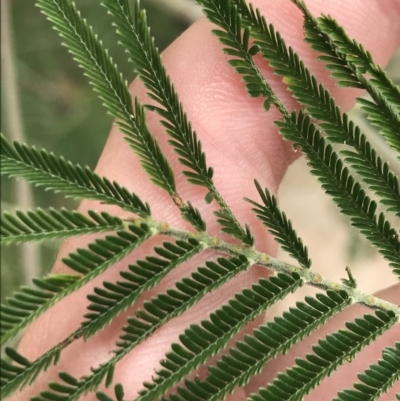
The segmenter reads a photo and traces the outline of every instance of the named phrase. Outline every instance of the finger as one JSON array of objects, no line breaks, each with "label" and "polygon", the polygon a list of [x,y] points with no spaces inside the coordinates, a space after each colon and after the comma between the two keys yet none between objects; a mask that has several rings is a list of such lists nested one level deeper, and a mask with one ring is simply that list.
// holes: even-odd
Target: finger
[{"label": "finger", "polygon": [[[241,201],[242,195],[256,199],[257,195],[252,182],[255,177],[275,193],[289,163],[294,158],[289,144],[282,141],[271,123],[280,117],[275,109],[266,114],[262,108],[262,100],[249,98],[238,76],[226,64],[226,57],[221,51],[221,45],[209,34],[213,26],[202,19],[180,37],[163,55],[164,62],[191,121],[201,140],[209,162],[215,169],[215,184],[241,222],[249,222],[255,235],[257,248],[273,254],[275,246],[261,225],[250,212],[250,207]],[[264,272],[258,268],[252,268],[249,272],[233,280],[220,291],[210,295],[180,318],[170,322],[123,360],[115,380],[126,378],[127,397],[131,397],[140,390],[142,381],[150,379],[158,362],[178,335],[188,324],[205,318],[211,310],[227,300],[235,291],[257,280]],[[150,253],[155,241],[146,244],[96,280],[58,304],[31,326],[21,344],[21,351],[30,358],[37,357],[53,344],[61,341],[80,325],[88,303],[83,298],[104,280],[115,281],[118,277],[118,271],[137,259]],[[154,217],[168,222],[176,227],[187,228],[169,197],[160,189],[151,184],[118,130],[114,127],[98,165],[97,172],[131,189],[151,204]],[[389,33],[395,19],[394,11],[372,0],[364,14],[376,19],[374,25],[367,28],[364,21],[357,17],[350,27],[338,14],[338,2],[330,4],[332,14],[359,39],[363,41],[379,62],[385,63],[396,45]],[[62,354],[61,368],[78,375],[88,374],[90,368],[106,361],[110,356],[125,319],[125,314],[87,343],[77,341]],[[302,17],[290,2],[282,1],[266,4],[258,0],[256,4],[263,10],[269,21],[273,22],[321,80],[325,82],[327,74],[315,61],[315,56],[302,41]],[[176,171],[178,191],[183,199],[190,199],[207,219],[209,231],[213,234],[219,230],[212,213],[217,207],[204,204],[205,189],[188,185],[180,173],[182,169],[167,142],[167,138],[155,115],[148,114],[149,129],[157,138]],[[138,301],[139,306],[151,296],[172,286],[179,277],[186,276],[204,260],[204,256],[216,257],[208,253],[172,272],[157,288]],[[264,63],[263,72],[278,94],[289,107],[295,104],[279,80]],[[347,109],[357,92],[332,87],[332,95]],[[82,245],[82,239],[71,239],[63,245],[61,256]],[[133,95],[146,102],[146,90],[136,81],[131,87]],[[80,209],[96,208],[120,214],[115,208],[85,201]],[[43,388],[49,378],[55,379],[56,370],[51,368],[34,389]],[[358,3],[348,2],[346,13],[359,15]],[[59,258],[55,266],[55,271],[66,271]],[[315,1],[309,4],[315,12],[322,3]],[[375,18],[379,10],[381,19]],[[135,371],[133,379],[128,373]],[[73,307],[74,313],[68,313]]]}]

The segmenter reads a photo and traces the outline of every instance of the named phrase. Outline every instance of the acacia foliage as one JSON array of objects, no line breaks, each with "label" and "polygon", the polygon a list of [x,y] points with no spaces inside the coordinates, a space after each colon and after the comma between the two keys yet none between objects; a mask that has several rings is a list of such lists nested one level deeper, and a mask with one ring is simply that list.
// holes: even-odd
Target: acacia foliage
[{"label": "acacia foliage", "polygon": [[[346,329],[334,332],[319,340],[313,351],[247,400],[251,401],[300,399],[311,391],[329,374],[400,321],[400,311],[397,305],[385,303],[358,290],[350,272],[342,284],[323,279],[312,271],[307,248],[284,212],[280,210],[274,197],[255,181],[262,202],[246,198],[254,207],[253,211],[285,250],[298,262],[298,266],[280,262],[256,250],[250,227],[238,220],[214,183],[214,170],[207,159],[198,134],[193,130],[150,34],[145,13],[136,0],[131,8],[127,0],[104,0],[104,5],[113,17],[123,46],[129,55],[133,68],[157,105],[143,105],[137,98],[132,101],[126,81],[98,38],[70,0],[38,0],[37,5],[53,24],[110,114],[115,117],[121,131],[153,183],[169,194],[185,220],[191,223],[193,231],[177,230],[153,219],[149,204],[115,182],[47,152],[19,143],[10,143],[1,135],[1,173],[77,199],[90,199],[117,206],[134,215],[126,218],[92,210],[87,214],[62,209],[4,212],[1,219],[1,240],[3,244],[112,232],[69,254],[63,261],[75,274],[54,274],[35,279],[32,287],[22,287],[1,308],[1,343],[8,341],[53,305],[103,272],[151,237],[159,240],[152,253],[123,269],[116,281],[107,281],[88,295],[90,304],[82,326],[33,362],[9,346],[5,350],[7,357],[1,360],[1,390],[4,398],[32,384],[41,373],[57,363],[63,350],[79,338],[88,338],[104,328],[173,269],[209,248],[221,254],[216,260],[206,260],[194,273],[177,281],[173,287],[146,302],[134,317],[128,318],[110,359],[80,379],[60,370],[59,379],[35,397],[35,401],[72,401],[104,384],[111,387],[116,363],[165,323],[189,309],[207,294],[218,289],[239,273],[259,264],[279,272],[234,295],[198,325],[189,325],[161,362],[162,366],[135,401],[155,400],[174,389],[167,399],[173,401],[218,400],[249,382],[269,360],[278,357],[352,303],[374,304],[375,314],[365,314],[346,324]],[[400,241],[391,221],[400,217],[399,181],[387,162],[373,149],[366,136],[335,103],[329,92],[313,77],[300,58],[261,13],[243,0],[197,0],[209,20],[218,26],[213,32],[222,44],[230,66],[240,75],[250,96],[263,98],[265,112],[275,106],[282,118],[275,122],[284,138],[290,140],[307,156],[312,173],[339,208],[388,261],[394,275],[400,278]],[[395,150],[399,151],[400,92],[362,46],[348,37],[342,27],[330,17],[314,18],[301,0],[293,0],[304,14],[306,38],[341,86],[364,88],[371,96],[371,101],[359,100],[372,123]],[[183,200],[177,190],[172,164],[148,128],[146,110],[157,113],[181,164],[188,184],[206,187],[206,203],[215,202],[218,206],[215,216],[222,232],[229,235],[228,241],[208,236],[205,220],[190,200]],[[382,358],[359,375],[360,383],[338,393],[337,400],[375,400],[400,380],[400,344],[396,343],[382,350]],[[325,292],[306,298],[272,321],[258,327],[217,359],[205,380],[185,380],[194,370],[225,349],[230,340],[249,322],[280,300],[306,283],[319,287]],[[304,108],[298,112],[289,112],[262,75],[253,58],[260,52]],[[115,384],[115,400],[124,400],[123,385]],[[97,391],[99,401],[111,401],[110,396]],[[337,150],[336,143],[346,143],[348,150]],[[174,241],[160,240],[161,235],[171,237]],[[378,202],[386,208],[377,214]]]}]

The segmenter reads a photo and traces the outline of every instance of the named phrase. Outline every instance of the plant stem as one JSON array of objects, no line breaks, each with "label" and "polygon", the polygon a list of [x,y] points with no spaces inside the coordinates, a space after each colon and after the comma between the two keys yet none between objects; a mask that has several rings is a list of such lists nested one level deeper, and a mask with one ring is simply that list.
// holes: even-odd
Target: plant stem
[{"label": "plant stem", "polygon": [[[17,83],[17,79],[13,37],[11,24],[12,22],[10,0],[2,0],[1,25],[1,43],[2,49],[1,60],[1,64],[3,72],[3,81],[5,90],[4,103],[8,117],[8,131],[12,139],[20,143],[24,143],[24,133],[19,94]],[[24,274],[24,281],[27,285],[31,285],[32,278],[41,276],[40,267],[40,249],[38,244],[32,243],[27,243],[22,245],[22,267]],[[16,208],[26,210],[33,206],[33,195],[31,187],[26,181],[17,181],[15,189]]]},{"label": "plant stem", "polygon": [[[204,242],[208,248],[233,256],[244,255],[249,259],[251,264],[256,264],[275,271],[290,274],[294,272],[300,275],[305,284],[324,290],[345,291],[354,303],[360,304],[372,309],[379,309],[385,311],[392,311],[397,317],[397,319],[400,323],[400,306],[386,301],[372,295],[366,294],[359,290],[342,283],[338,283],[322,276],[318,273],[308,269],[292,265],[274,258],[265,253],[260,252],[252,247],[226,243],[220,237],[214,236],[210,236],[204,232],[189,232],[170,227],[168,223],[155,221],[151,218],[145,219],[134,219],[133,222],[138,225],[144,223],[155,229],[160,234],[167,235],[177,239],[188,239],[193,238],[200,242]],[[124,219],[128,224],[132,224],[132,219]]]}]

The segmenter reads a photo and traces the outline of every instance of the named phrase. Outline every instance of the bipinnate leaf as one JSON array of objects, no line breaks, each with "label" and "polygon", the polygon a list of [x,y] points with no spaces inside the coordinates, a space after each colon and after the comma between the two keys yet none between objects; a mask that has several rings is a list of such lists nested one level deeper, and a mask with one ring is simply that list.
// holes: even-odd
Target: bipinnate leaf
[{"label": "bipinnate leaf", "polygon": [[[128,0],[102,0],[113,17],[121,42],[153,103],[144,105],[137,98],[132,100],[127,84],[101,42],[70,0],[37,0],[37,4],[52,23],[122,132],[154,184],[164,189],[181,212],[182,219],[190,222],[197,232],[183,231],[151,217],[149,205],[117,183],[45,151],[0,138],[1,174],[20,179],[75,199],[87,199],[119,207],[125,212],[117,215],[91,210],[85,213],[63,209],[39,209],[3,213],[0,224],[2,244],[57,239],[87,234],[112,233],[70,253],[62,262],[72,270],[72,274],[51,274],[33,280],[33,287],[22,286],[0,309],[1,344],[11,339],[56,303],[92,280],[156,234],[172,237],[173,242],[161,238],[154,248],[156,255],[145,255],[119,272],[115,279],[96,286],[88,296],[90,303],[82,325],[35,360],[30,360],[12,347],[5,347],[5,358],[0,361],[2,398],[33,384],[42,372],[57,364],[63,351],[76,340],[90,338],[112,322],[174,269],[209,247],[215,254],[215,260],[209,260],[165,291],[144,302],[127,321],[109,359],[78,378],[64,371],[58,372],[58,379],[31,401],[76,401],[94,390],[100,401],[126,401],[123,386],[116,383],[113,397],[98,390],[101,385],[111,387],[118,362],[170,320],[181,315],[210,293],[220,288],[235,276],[257,264],[277,272],[240,290],[199,324],[192,324],[182,333],[161,362],[161,367],[144,386],[135,401],[217,401],[223,399],[263,370],[267,362],[286,352],[352,303],[358,303],[377,310],[375,316],[367,315],[346,323],[346,328],[329,334],[313,347],[313,351],[250,397],[246,401],[296,401],[302,399],[335,370],[399,322],[399,306],[362,293],[348,267],[349,278],[336,283],[312,270],[308,251],[274,196],[255,181],[262,203],[247,199],[257,216],[284,249],[299,262],[300,267],[281,262],[255,249],[255,239],[248,225],[240,223],[214,184],[214,169],[209,164],[198,134],[193,129],[151,36],[145,11],[141,9],[139,0],[134,0],[132,11]],[[258,10],[244,0],[196,0],[215,27],[212,32],[222,44],[230,66],[241,76],[250,97],[260,97],[266,112],[275,106],[282,118],[275,122],[283,137],[304,153],[313,174],[339,209],[382,254],[396,276],[400,277],[400,242],[395,219],[400,217],[400,180],[363,133],[338,106],[330,91],[313,76],[299,56]],[[332,17],[313,17],[302,0],[292,0],[303,12],[305,37],[340,87],[365,88],[371,99],[357,99],[370,122],[376,127],[393,149],[400,152],[400,91],[359,43],[349,38],[345,31]],[[178,194],[171,164],[147,126],[147,114],[157,113],[180,163],[188,183],[203,186],[205,206],[218,203],[215,213],[221,232],[236,238],[234,244],[219,237],[211,237],[198,208]],[[374,401],[400,381],[400,343],[382,350],[382,358],[358,375],[359,381],[353,388],[340,390],[334,401]],[[306,283],[327,291],[309,298],[246,335],[228,351],[225,346],[251,321]],[[291,113],[263,76],[254,57],[258,54],[265,58],[299,104]],[[186,378],[213,356],[218,356],[204,380]],[[346,148],[337,152],[337,143]]]}]

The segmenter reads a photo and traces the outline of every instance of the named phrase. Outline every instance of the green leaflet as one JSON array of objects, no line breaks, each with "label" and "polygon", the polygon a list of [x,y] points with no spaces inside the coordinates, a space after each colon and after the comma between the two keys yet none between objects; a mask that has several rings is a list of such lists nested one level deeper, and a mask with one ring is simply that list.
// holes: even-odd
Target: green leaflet
[{"label": "green leaflet", "polygon": [[309,259],[307,247],[303,245],[302,240],[297,236],[296,231],[292,228],[292,224],[290,220],[288,220],[284,212],[281,212],[277,205],[277,201],[275,197],[270,195],[268,188],[263,191],[259,183],[255,180],[256,187],[264,205],[261,205],[249,199],[244,199],[256,207],[252,209],[252,210],[268,229],[268,230],[275,238],[275,239],[282,247],[285,250],[300,263],[303,267],[310,268],[311,264],[311,260]]},{"label": "green leaflet", "polygon": [[144,218],[151,214],[149,205],[142,202],[140,198],[115,182],[110,182],[106,177],[100,177],[88,167],[83,168],[79,165],[75,165],[61,157],[56,157],[53,153],[49,153],[44,150],[37,151],[35,147],[30,148],[23,144],[15,142],[12,147],[6,139],[3,134],[0,134],[0,145],[1,167],[0,172],[9,176],[23,179],[38,186],[46,186],[46,190],[51,190],[57,193],[63,193],[67,198],[96,200],[109,204],[116,205],[127,211],[134,213]]},{"label": "green leaflet", "polygon": [[[121,384],[117,384],[114,389],[116,400],[117,401],[124,401],[124,392],[123,388]],[[97,396],[100,401],[114,401],[113,399],[109,397],[106,394],[99,392],[98,391]]]},{"label": "green leaflet", "polygon": [[360,382],[354,384],[354,389],[346,389],[338,393],[338,397],[332,401],[373,401],[378,400],[379,397],[390,389],[396,382],[400,381],[400,343],[397,342],[394,347],[386,347],[382,353],[382,358],[375,364],[370,365],[370,367],[358,375]]},{"label": "green leaflet", "polygon": [[77,211],[70,211],[64,208],[59,211],[51,208],[47,212],[39,208],[27,212],[17,211],[15,216],[5,212],[1,217],[0,227],[1,233],[1,242],[7,244],[7,243],[33,241],[65,238],[71,236],[75,236],[110,231],[115,231],[123,229],[123,223],[121,219],[112,216],[105,212],[100,213],[90,210],[88,212],[89,218]]}]

